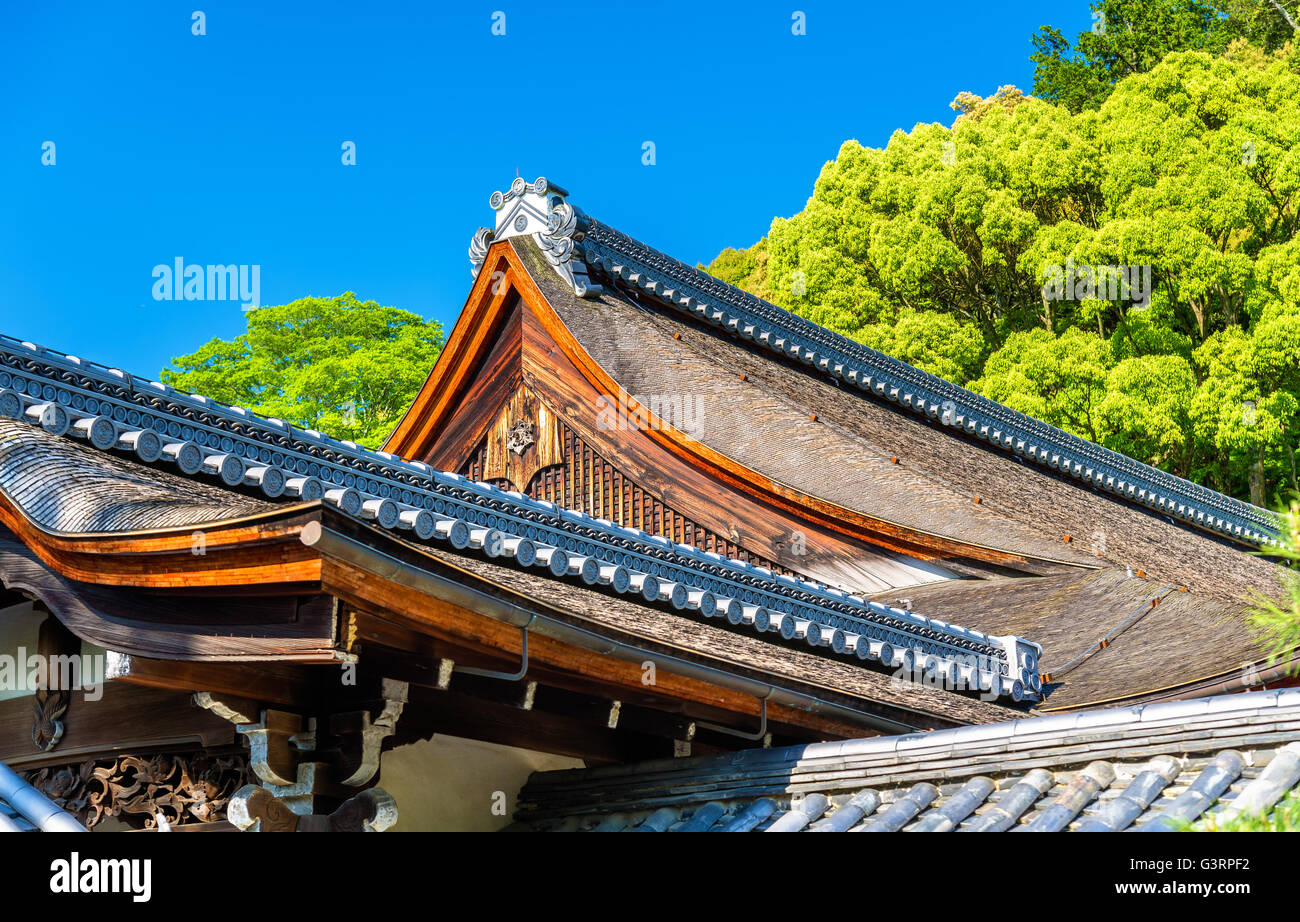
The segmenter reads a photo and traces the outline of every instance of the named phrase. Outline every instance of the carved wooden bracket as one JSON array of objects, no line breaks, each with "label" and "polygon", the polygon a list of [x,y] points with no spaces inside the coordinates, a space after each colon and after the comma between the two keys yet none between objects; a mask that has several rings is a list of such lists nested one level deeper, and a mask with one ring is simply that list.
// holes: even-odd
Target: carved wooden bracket
[{"label": "carved wooden bracket", "polygon": [[[300,817],[310,815],[322,802],[336,803],[348,797],[348,791],[372,782],[378,771],[384,741],[393,734],[409,695],[408,683],[383,678],[380,689],[383,704],[375,717],[372,708],[330,715],[327,733],[324,739],[317,739],[317,719],[272,709],[261,709],[256,702],[196,691],[194,703],[234,723],[238,732],[248,740],[250,767],[278,805]],[[249,719],[260,710],[260,720]]]},{"label": "carved wooden bracket", "polygon": [[250,750],[250,763],[254,771],[264,783],[278,785],[291,785],[297,780],[299,763],[303,760],[302,752],[315,749],[315,719],[272,709],[262,711],[262,721],[250,724],[239,724],[236,729],[248,739]]},{"label": "carved wooden bracket", "polygon": [[295,813],[290,806],[265,788],[248,784],[231,798],[227,813],[229,821],[242,831],[266,832],[378,832],[386,830],[396,823],[398,816],[396,804],[391,795],[379,788],[365,790],[348,799],[329,815]]},{"label": "carved wooden bracket", "polygon": [[70,693],[65,690],[51,690],[38,688],[34,694],[33,709],[34,715],[32,741],[37,750],[46,752],[55,748],[63,737],[64,725],[61,719],[67,712],[70,702]]},{"label": "carved wooden bracket", "polygon": [[[39,676],[34,695],[32,741],[38,751],[49,752],[57,746],[64,734],[63,719],[70,705],[73,685],[80,677],[80,659],[81,641],[52,614],[47,614],[38,631]],[[72,668],[65,668],[65,664],[71,664]]]},{"label": "carved wooden bracket", "polygon": [[210,823],[224,819],[229,798],[250,780],[249,765],[242,755],[214,757],[200,753],[159,755],[148,757],[125,755],[109,761],[89,761],[61,767],[49,767],[26,773],[24,778],[61,808],[71,813],[89,829],[112,816],[129,825],[147,829],[156,827],[160,817],[170,827]]},{"label": "carved wooden bracket", "polygon": [[409,687],[407,683],[384,678],[382,685],[384,705],[380,715],[372,720],[370,711],[364,710],[332,715],[330,722],[330,733],[340,738],[343,744],[338,775],[342,776],[341,784],[354,787],[368,783],[379,770],[383,741],[394,733],[397,722],[408,699]]},{"label": "carved wooden bracket", "polygon": [[195,705],[209,710],[236,725],[236,730],[248,739],[250,764],[257,775],[264,783],[282,786],[294,785],[297,781],[299,763],[303,761],[302,752],[315,749],[315,719],[273,709],[261,709],[261,720],[254,721],[250,719],[257,704],[244,700],[218,697],[208,692],[196,692],[193,698]]}]

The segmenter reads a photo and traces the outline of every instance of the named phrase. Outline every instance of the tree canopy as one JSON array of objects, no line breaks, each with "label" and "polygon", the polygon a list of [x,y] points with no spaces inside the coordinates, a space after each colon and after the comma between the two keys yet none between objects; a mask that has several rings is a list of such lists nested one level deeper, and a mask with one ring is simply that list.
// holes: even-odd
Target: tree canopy
[{"label": "tree canopy", "polygon": [[[1297,488],[1296,453],[1300,430],[1300,53],[1289,43],[1274,51],[1238,38],[1217,54],[1218,39],[1204,39],[1205,50],[1176,50],[1116,80],[1098,106],[1078,111],[1004,87],[986,100],[965,92],[952,105],[959,113],[952,125],[924,124],[894,134],[882,150],[847,141],[823,170],[803,211],[774,221],[767,236],[748,250],[726,250],[706,269],[728,281],[844,334],[1077,434],[1231,494],[1266,504]],[[1194,2],[1171,5],[1189,15]]]},{"label": "tree canopy", "polygon": [[1036,97],[1064,105],[1074,112],[1099,106],[1122,77],[1154,69],[1171,51],[1200,50],[1219,55],[1236,39],[1245,39],[1271,52],[1289,39],[1296,27],[1296,0],[1101,0],[1091,5],[1091,25],[1071,44],[1058,29],[1045,25],[1031,38],[1035,51],[1030,57],[1035,64],[1033,91]]},{"label": "tree canopy", "polygon": [[260,308],[247,313],[247,332],[230,340],[214,339],[192,354],[177,357],[162,373],[163,382],[178,388],[372,448],[379,447],[412,401],[440,352],[444,338],[441,324],[424,320],[419,315],[371,301],[359,301],[351,291],[332,298],[306,297],[284,305]]}]

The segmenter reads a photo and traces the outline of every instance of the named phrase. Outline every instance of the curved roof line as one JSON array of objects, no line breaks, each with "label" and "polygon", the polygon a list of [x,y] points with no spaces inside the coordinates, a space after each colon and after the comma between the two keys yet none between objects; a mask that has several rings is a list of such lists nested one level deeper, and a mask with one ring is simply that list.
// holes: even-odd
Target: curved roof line
[{"label": "curved roof line", "polygon": [[177,468],[187,477],[207,476],[229,489],[255,486],[269,499],[321,500],[350,516],[421,541],[446,541],[492,558],[509,557],[521,566],[547,569],[555,578],[573,576],[649,602],[667,602],[680,611],[726,620],[738,629],[802,639],[819,652],[893,668],[913,666],[951,678],[953,687],[979,688],[1017,700],[1037,696],[1039,645],[1013,636],[997,637],[885,605],[606,521],[390,455],[292,426],[9,337],[0,337],[0,414],[38,426],[55,438],[74,438],[99,451],[129,451],[139,462]]},{"label": "curved roof line", "polygon": [[577,219],[572,235],[574,257],[584,263],[586,273],[610,284],[642,292],[668,307],[757,343],[760,347],[850,383],[857,390],[890,401],[915,415],[936,421],[1129,502],[1178,519],[1191,526],[1249,545],[1265,545],[1276,535],[1278,524],[1272,513],[1138,461],[1033,418],[858,343],[681,262],[586,215],[562,201],[554,207],[575,212]]}]

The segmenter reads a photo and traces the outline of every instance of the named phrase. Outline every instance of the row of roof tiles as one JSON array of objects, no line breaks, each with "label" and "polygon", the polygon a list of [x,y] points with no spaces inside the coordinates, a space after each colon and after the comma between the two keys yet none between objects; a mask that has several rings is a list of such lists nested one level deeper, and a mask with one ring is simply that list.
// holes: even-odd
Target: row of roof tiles
[{"label": "row of roof tiles", "polygon": [[729,831],[1035,831],[1168,830],[1207,817],[1220,824],[1242,813],[1265,814],[1300,782],[1300,690],[1283,690],[1036,718],[922,734],[912,734],[622,766],[535,774],[523,790],[517,828],[556,830]]},{"label": "row of roof tiles", "polygon": [[1000,781],[980,775],[961,784],[937,785],[928,782],[892,789],[865,788],[837,795],[814,793],[787,799],[767,797],[729,802],[711,801],[697,807],[660,807],[647,814],[622,812],[599,817],[574,817],[550,827],[553,831],[716,832],[1012,832],[1163,832],[1184,830],[1200,819],[1203,826],[1221,826],[1242,815],[1268,815],[1277,803],[1294,791],[1300,778],[1300,742],[1283,746],[1244,753],[1226,750],[1207,758],[1158,757],[1146,763],[1092,762],[1079,771],[1060,772],[1038,769]]},{"label": "row of roof tiles", "polygon": [[908,673],[918,672],[950,688],[1020,700],[1037,696],[1039,646],[1017,637],[995,637],[718,555],[461,477],[220,405],[6,336],[0,340],[0,415],[26,420],[55,435],[78,439],[100,450],[123,452],[144,463],[174,465],[183,475],[205,477],[226,488],[254,488],[270,499],[322,500],[353,516],[420,541],[445,541],[453,546],[547,571],[556,577],[574,576],[618,593],[723,621],[736,628],[801,641],[821,652]]}]

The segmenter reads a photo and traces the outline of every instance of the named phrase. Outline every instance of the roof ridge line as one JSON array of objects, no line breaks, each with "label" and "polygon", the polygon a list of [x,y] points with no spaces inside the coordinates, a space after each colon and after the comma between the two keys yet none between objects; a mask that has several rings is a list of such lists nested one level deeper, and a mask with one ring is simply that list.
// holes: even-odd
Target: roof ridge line
[{"label": "roof ridge line", "polygon": [[[929,419],[935,420],[1121,499],[1239,542],[1256,546],[1269,544],[1279,527],[1272,512],[1202,486],[1048,424],[859,343],[686,264],[588,216],[566,200],[568,192],[559,193],[541,177],[532,185],[517,179],[511,193],[524,198],[540,187],[539,201],[531,211],[550,215],[545,225],[517,216],[513,225],[494,192],[493,207],[498,210],[498,229],[480,228],[470,251],[476,273],[490,242],[521,235],[535,236],[552,265],[580,297],[595,297],[602,287],[588,283],[590,274],[602,274],[614,284],[645,291],[664,304],[752,340],[768,350],[794,358]],[[711,309],[712,304],[724,305],[732,310]]]},{"label": "roof ridge line", "polygon": [[672,760],[659,759],[644,763],[644,772],[629,771],[628,766],[603,766],[568,770],[573,778],[601,778],[607,775],[634,778],[639,774],[661,774],[694,773],[700,766],[755,762],[797,765],[812,771],[822,761],[836,762],[846,758],[908,754],[908,758],[958,752],[958,747],[968,743],[995,744],[1000,741],[1022,740],[1046,747],[1071,740],[1083,728],[1092,733],[1144,726],[1154,728],[1160,721],[1181,720],[1203,716],[1223,720],[1241,712],[1300,712],[1300,688],[1252,692],[1110,709],[1098,709],[1062,715],[1032,716],[1018,719],[939,730],[787,746],[775,749],[755,749]]}]

